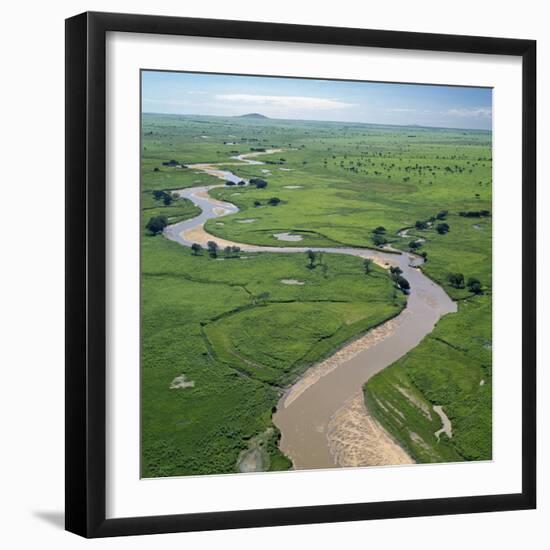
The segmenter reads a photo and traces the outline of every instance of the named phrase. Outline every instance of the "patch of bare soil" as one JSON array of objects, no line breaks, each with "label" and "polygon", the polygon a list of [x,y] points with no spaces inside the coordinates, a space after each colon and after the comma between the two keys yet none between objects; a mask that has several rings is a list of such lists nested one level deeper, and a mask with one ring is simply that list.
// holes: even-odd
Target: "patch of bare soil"
[{"label": "patch of bare soil", "polygon": [[450,438],[452,438],[452,424],[450,420],[445,413],[442,406],[437,405],[433,405],[433,410],[437,413],[440,418],[442,422],[442,428],[436,431],[434,434],[439,441],[440,434],[444,433]]},{"label": "patch of bare soil", "polygon": [[414,464],[412,458],[393,440],[382,426],[368,412],[364,404],[363,393],[359,392],[346,402],[342,408],[335,413],[328,426],[327,437],[330,451],[336,463],[342,467],[379,466],[392,465]]},{"label": "patch of bare soil", "polygon": [[295,279],[281,279],[280,282],[287,285],[304,285],[305,283],[306,282]]},{"label": "patch of bare soil", "polygon": [[169,388],[172,389],[183,389],[196,386],[194,381],[188,381],[187,382],[186,377],[183,373],[182,375],[175,377],[173,381],[171,383]]},{"label": "patch of bare soil", "polygon": [[266,449],[267,442],[273,433],[273,428],[268,428],[266,431],[255,436],[248,442],[248,448],[241,452],[237,461],[237,471],[242,473],[251,472],[261,472],[268,471],[270,466],[270,460],[269,455]]},{"label": "patch of bare soil", "polygon": [[239,247],[244,248],[241,244],[230,241],[216,237],[206,232],[203,225],[198,226],[182,232],[181,236],[185,239],[190,242],[195,242],[204,246],[206,246],[208,241],[215,241],[220,247],[233,246],[241,246]]}]

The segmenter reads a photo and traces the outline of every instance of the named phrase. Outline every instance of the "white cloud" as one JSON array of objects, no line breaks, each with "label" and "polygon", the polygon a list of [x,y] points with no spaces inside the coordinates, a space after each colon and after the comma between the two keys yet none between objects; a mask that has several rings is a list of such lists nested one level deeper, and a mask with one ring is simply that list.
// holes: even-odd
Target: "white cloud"
[{"label": "white cloud", "polygon": [[387,112],[404,113],[408,113],[417,112],[417,110],[412,108],[390,108],[386,109]]},{"label": "white cloud", "polygon": [[317,97],[295,96],[276,96],[248,94],[221,94],[216,96],[216,100],[227,101],[278,109],[301,110],[320,110],[343,109],[353,107],[355,104],[344,102],[339,100]]},{"label": "white cloud", "polygon": [[479,107],[475,108],[462,108],[450,109],[444,113],[450,116],[467,118],[490,118],[492,114],[492,109],[485,107]]}]

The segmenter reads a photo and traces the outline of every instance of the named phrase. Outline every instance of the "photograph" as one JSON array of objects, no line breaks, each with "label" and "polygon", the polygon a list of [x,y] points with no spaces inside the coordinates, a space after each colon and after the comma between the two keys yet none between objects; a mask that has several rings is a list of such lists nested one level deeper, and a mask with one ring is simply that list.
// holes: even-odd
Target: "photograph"
[{"label": "photograph", "polygon": [[489,461],[493,459],[492,354],[492,268],[493,88],[446,85],[169,71],[142,69],[140,127],[140,450],[141,478],[153,478],[270,472],[293,476],[292,471]]}]

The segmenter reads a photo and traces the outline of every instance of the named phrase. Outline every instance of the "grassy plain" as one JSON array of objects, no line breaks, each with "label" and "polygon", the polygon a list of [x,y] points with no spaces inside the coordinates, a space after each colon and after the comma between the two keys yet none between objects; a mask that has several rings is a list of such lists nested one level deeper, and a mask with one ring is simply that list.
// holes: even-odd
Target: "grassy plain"
[{"label": "grassy plain", "polygon": [[[434,332],[405,357],[373,378],[366,386],[366,405],[419,462],[482,459],[491,457],[491,217],[463,217],[460,212],[491,211],[491,133],[483,131],[395,127],[357,124],[144,114],[142,131],[142,201],[144,222],[161,208],[173,221],[195,215],[192,204],[178,200],[169,207],[159,206],[150,192],[221,182],[189,169],[161,165],[171,159],[183,164],[220,162],[243,178],[260,177],[269,182],[265,189],[232,186],[213,190],[211,194],[239,205],[240,212],[223,218],[223,225],[207,222],[208,232],[234,241],[277,246],[281,244],[272,234],[289,231],[302,235],[302,241],[283,243],[287,246],[374,246],[373,228],[384,226],[384,238],[393,246],[407,251],[412,240],[422,239],[419,251],[428,253],[424,272],[443,286],[452,298],[459,300],[459,311],[441,320]],[[235,471],[236,458],[246,447],[247,441],[271,428],[271,411],[281,387],[330,350],[399,310],[389,279],[380,271],[366,278],[357,258],[324,256],[329,271],[306,269],[304,256],[246,254],[248,259],[213,260],[204,256],[196,258],[179,245],[144,235],[142,242],[143,277],[143,474],[152,476]],[[258,148],[284,148],[283,152],[261,158],[267,164],[234,166],[233,156]],[[453,425],[453,438],[433,435],[442,425],[432,409],[429,420],[420,406],[442,405]],[[476,297],[466,288],[454,288],[447,277],[456,271],[480,280],[484,294]],[[444,209],[450,232],[439,235],[435,222],[423,229],[414,228],[416,221],[427,221]],[[183,373],[196,384],[192,389],[168,390],[172,378]],[[388,400],[405,417],[406,430],[399,422],[400,413],[388,413],[376,403]],[[285,464],[271,441],[272,464]],[[306,285],[282,285],[283,277],[306,281]],[[413,406],[397,387],[417,397]],[[276,207],[267,203],[272,196],[282,200]],[[404,228],[411,228],[403,238],[397,233]]]},{"label": "grassy plain", "polygon": [[[194,257],[190,250],[159,236],[149,236],[144,231],[142,239],[142,476],[149,477],[236,472],[238,456],[262,435],[269,469],[287,469],[291,464],[277,449],[278,434],[271,421],[272,410],[281,394],[281,388],[313,362],[328,354],[348,339],[397,314],[404,306],[404,298],[397,296],[385,272],[378,268],[366,277],[359,258],[324,254],[322,265],[309,270],[305,254],[241,254],[241,258],[210,258],[205,252]],[[183,375],[192,386],[171,389],[172,382]],[[280,282],[287,279],[300,280],[304,285],[290,285]]]}]

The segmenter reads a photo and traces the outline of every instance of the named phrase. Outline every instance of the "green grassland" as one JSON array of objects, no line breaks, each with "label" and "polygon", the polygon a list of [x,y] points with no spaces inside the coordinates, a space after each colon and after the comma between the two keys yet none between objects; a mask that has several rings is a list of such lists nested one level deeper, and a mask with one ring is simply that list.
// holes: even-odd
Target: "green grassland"
[{"label": "green grassland", "polygon": [[[221,182],[188,168],[163,167],[162,163],[173,159],[182,164],[219,162],[243,178],[260,177],[268,182],[267,188],[227,186],[210,191],[213,196],[238,204],[240,212],[223,218],[223,226],[209,220],[206,230],[219,237],[246,243],[281,246],[272,234],[289,231],[303,235],[300,242],[284,242],[284,246],[345,246],[374,247],[373,228],[384,226],[386,239],[393,247],[408,251],[411,240],[424,239],[419,251],[428,253],[423,270],[459,302],[459,311],[442,319],[433,333],[409,354],[371,380],[366,387],[367,406],[419,462],[491,458],[491,217],[461,217],[460,212],[491,211],[491,132],[479,131],[398,127],[357,124],[144,114],[142,136],[142,222],[161,212],[173,222],[196,214],[194,205],[180,199],[168,207],[159,206],[150,192]],[[325,255],[326,268],[306,269],[303,255],[247,254],[248,258],[219,260],[191,256],[188,249],[145,234],[142,240],[143,284],[143,475],[152,476],[235,471],[236,458],[252,438],[271,428],[271,407],[277,402],[278,388],[290,382],[311,363],[403,307],[382,271],[365,278],[358,258]],[[442,405],[453,425],[453,438],[433,436],[442,423],[432,410],[430,420],[395,387],[403,388],[426,406]],[[232,156],[260,148],[281,148],[285,151],[261,157],[266,164],[234,166]],[[447,276],[455,271],[480,280],[484,294],[475,297],[467,288],[453,288]],[[450,232],[440,235],[433,224],[417,230],[414,223],[428,220],[444,209]],[[172,379],[183,372],[196,387],[168,391]],[[408,433],[398,420],[376,403],[388,401],[405,416]],[[274,464],[286,463],[276,452],[276,440],[268,444]],[[303,286],[281,285],[282,277],[307,281]],[[270,197],[282,199],[276,207],[267,204]],[[411,228],[404,239],[396,234],[402,228]]]},{"label": "green grassland", "polygon": [[[418,462],[431,462],[491,459],[492,453],[491,406],[492,373],[491,358],[491,299],[487,296],[460,301],[458,313],[444,317],[423,342],[401,359],[372,378],[364,387],[367,407],[390,431],[394,436]],[[441,405],[452,424],[453,437],[449,439],[444,432],[437,438],[434,433],[441,428],[440,418],[433,410],[433,405]],[[414,398],[408,400],[403,390]]]},{"label": "green grassland", "polygon": [[[270,469],[287,469],[291,463],[277,449],[278,434],[271,422],[271,415],[284,386],[312,363],[330,353],[345,341],[399,313],[404,305],[404,297],[396,295],[386,272],[378,268],[366,276],[359,258],[325,254],[320,265],[311,270],[304,254],[243,254],[238,258],[211,258],[205,253],[194,257],[190,250],[159,236],[149,236],[144,232],[142,240],[142,476],[149,477],[236,472],[238,456],[261,434],[270,434],[265,443]],[[192,387],[169,389],[172,381],[183,374]],[[295,278],[305,285],[285,285],[280,280]]]}]

